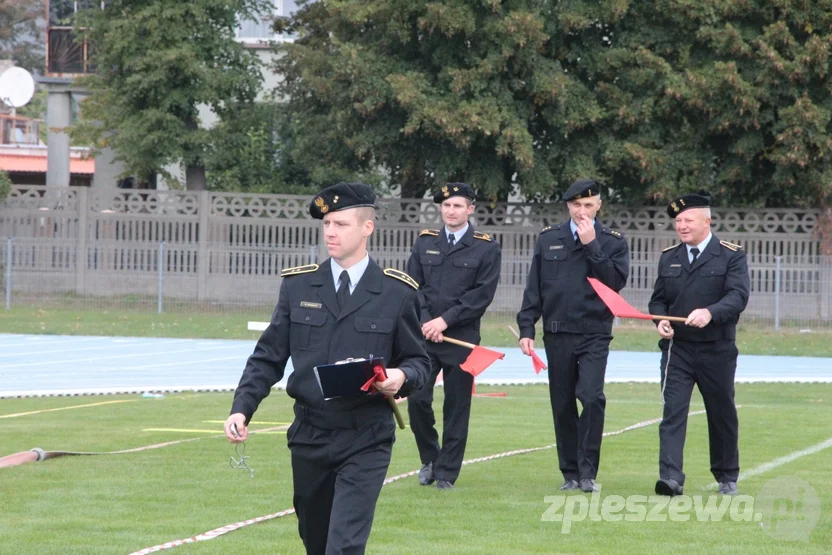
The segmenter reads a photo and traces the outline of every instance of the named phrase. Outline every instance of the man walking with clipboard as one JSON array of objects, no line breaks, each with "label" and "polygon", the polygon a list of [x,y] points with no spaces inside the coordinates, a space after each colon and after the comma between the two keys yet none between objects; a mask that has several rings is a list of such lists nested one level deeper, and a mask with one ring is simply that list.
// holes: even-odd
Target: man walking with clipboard
[{"label": "man walking with clipboard", "polygon": [[[376,502],[388,468],[395,435],[395,425],[387,396],[404,396],[424,385],[430,369],[418,314],[417,285],[406,273],[391,269],[382,270],[367,254],[366,243],[374,229],[375,195],[369,186],[359,183],[340,183],[323,190],[309,204],[312,217],[323,220],[323,235],[330,258],[322,263],[283,270],[279,300],[270,322],[249,358],[234,397],[231,413],[225,424],[226,435],[232,443],[246,440],[247,426],[260,403],[283,376],[286,363],[291,356],[295,371],[288,378],[287,393],[295,399],[295,419],[287,432],[293,470],[294,498],[300,536],[309,555],[364,554],[372,524]],[[385,359],[387,378],[372,385],[381,395],[354,395],[325,400],[313,368],[353,358],[367,357],[371,355]]]}]

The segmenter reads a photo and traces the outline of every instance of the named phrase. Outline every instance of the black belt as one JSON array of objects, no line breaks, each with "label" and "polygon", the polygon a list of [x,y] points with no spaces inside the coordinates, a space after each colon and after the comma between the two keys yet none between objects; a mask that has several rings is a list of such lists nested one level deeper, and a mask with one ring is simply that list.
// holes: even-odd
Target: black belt
[{"label": "black belt", "polygon": [[612,329],[612,321],[582,320],[574,320],[570,321],[548,321],[545,328],[545,333],[566,333],[587,334],[591,333],[610,334]]},{"label": "black belt", "polygon": [[318,428],[335,430],[340,429],[358,429],[368,427],[383,421],[390,421],[392,413],[387,403],[348,409],[333,410],[317,409],[295,402],[294,411],[297,420],[308,423]]}]

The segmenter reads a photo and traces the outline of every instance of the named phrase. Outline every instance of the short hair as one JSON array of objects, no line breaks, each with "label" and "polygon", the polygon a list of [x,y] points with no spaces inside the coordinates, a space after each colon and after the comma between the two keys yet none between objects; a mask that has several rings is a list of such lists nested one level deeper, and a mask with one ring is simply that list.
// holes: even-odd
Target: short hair
[{"label": "short hair", "polygon": [[365,221],[375,221],[376,217],[376,208],[369,206],[365,206],[356,208],[356,215],[360,223],[362,223]]}]

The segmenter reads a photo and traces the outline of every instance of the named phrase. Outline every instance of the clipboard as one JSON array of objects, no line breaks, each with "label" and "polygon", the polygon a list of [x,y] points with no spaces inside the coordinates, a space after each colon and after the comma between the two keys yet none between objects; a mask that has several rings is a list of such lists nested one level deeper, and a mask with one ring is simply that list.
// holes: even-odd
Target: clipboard
[{"label": "clipboard", "polygon": [[375,374],[374,367],[379,366],[384,369],[384,357],[371,357],[365,358],[349,359],[330,364],[313,367],[313,371],[325,400],[341,397],[369,396],[370,392],[360,390]]}]

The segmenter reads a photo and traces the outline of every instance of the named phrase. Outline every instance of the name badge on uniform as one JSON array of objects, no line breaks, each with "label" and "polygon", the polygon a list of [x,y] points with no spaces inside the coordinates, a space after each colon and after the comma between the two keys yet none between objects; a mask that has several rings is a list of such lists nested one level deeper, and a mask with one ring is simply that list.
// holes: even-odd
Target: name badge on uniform
[{"label": "name badge on uniform", "polygon": [[321,309],[323,304],[319,303],[305,301],[301,301],[300,303],[300,307],[306,308],[310,308]]},{"label": "name badge on uniform", "polygon": [[559,245],[553,245],[549,246],[549,250],[554,250],[563,249],[565,245],[561,244]]},{"label": "name badge on uniform", "polygon": [[438,255],[442,253],[440,251],[432,250],[426,250],[426,254],[433,255]]},{"label": "name badge on uniform", "polygon": [[672,268],[677,267],[681,267],[681,264],[677,264],[679,263],[675,264],[671,264],[670,267]]}]

